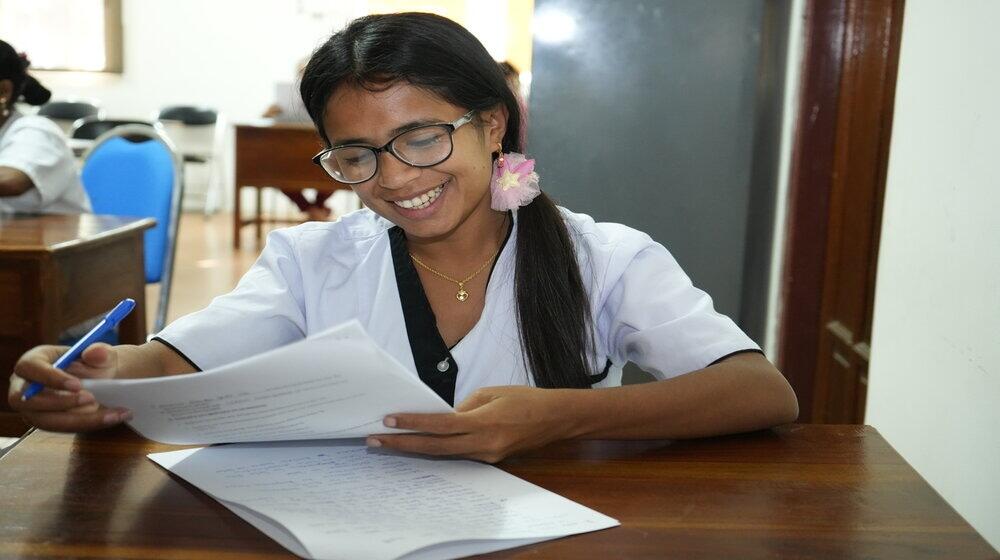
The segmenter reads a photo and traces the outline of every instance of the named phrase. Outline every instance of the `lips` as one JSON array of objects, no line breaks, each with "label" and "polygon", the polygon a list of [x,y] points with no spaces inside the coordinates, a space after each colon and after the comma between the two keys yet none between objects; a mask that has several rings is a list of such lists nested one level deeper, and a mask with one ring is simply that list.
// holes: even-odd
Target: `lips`
[{"label": "lips", "polygon": [[408,209],[422,209],[427,207],[434,202],[444,189],[446,182],[422,194],[410,199],[396,201],[392,201],[392,203],[400,207]]}]

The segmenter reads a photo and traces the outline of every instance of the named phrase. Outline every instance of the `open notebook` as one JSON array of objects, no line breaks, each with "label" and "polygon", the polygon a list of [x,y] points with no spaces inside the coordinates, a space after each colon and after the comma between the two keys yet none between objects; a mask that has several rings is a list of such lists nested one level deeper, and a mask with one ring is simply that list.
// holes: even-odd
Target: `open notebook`
[{"label": "open notebook", "polygon": [[617,526],[618,521],[487,465],[465,460],[427,458],[369,449],[360,438],[369,434],[399,431],[382,427],[381,418],[392,412],[451,412],[451,407],[372,341],[357,322],[350,322],[287,346],[210,371],[183,376],[137,380],[85,380],[84,385],[105,406],[127,406],[135,414],[129,426],[148,438],[177,445],[252,442],[150,454],[151,460],[198,487],[296,555],[324,559],[457,558]]}]

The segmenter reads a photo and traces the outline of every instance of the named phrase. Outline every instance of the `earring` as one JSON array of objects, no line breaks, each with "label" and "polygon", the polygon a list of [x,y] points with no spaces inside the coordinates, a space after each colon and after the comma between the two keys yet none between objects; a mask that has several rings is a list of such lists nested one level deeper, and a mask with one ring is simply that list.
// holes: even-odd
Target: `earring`
[{"label": "earring", "polygon": [[10,115],[10,111],[7,105],[6,98],[0,98],[0,107],[2,107],[2,111],[0,111],[0,116],[5,118]]},{"label": "earring", "polygon": [[512,152],[505,154],[502,149],[502,144],[498,144],[498,156],[494,164],[493,175],[491,181],[491,193],[492,197],[491,206],[494,210],[503,211],[512,210],[528,204],[541,193],[538,184],[539,176],[534,171],[535,160],[527,159],[523,154]]}]

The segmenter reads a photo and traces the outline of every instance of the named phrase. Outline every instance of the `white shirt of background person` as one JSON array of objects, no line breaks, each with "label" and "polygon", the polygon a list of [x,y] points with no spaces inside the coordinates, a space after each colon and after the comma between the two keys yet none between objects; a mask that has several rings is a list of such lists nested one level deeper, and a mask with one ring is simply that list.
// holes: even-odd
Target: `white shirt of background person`
[{"label": "white shirt of background person", "polygon": [[0,167],[7,167],[19,170],[30,178],[34,187],[15,197],[0,197],[0,211],[23,213],[62,214],[86,213],[91,211],[90,201],[82,185],[73,155],[59,127],[47,118],[13,112],[0,131]]}]

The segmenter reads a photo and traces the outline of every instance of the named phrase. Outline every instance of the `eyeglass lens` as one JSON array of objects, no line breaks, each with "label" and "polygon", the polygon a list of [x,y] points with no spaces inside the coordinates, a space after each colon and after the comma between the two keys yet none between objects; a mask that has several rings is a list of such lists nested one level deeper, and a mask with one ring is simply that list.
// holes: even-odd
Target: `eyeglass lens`
[{"label": "eyeglass lens", "polygon": [[[419,167],[425,167],[437,164],[448,158],[452,150],[451,128],[445,125],[431,125],[413,129],[398,136],[389,144],[388,150],[405,163]],[[374,148],[362,146],[346,146],[329,151],[321,158],[320,162],[326,171],[337,180],[348,183],[357,183],[365,181],[373,177],[377,170],[377,154]]]}]

